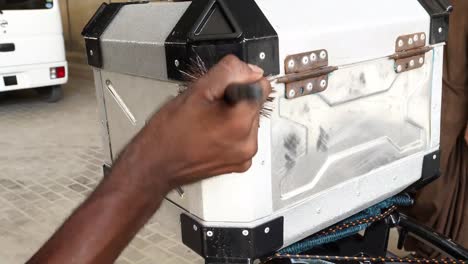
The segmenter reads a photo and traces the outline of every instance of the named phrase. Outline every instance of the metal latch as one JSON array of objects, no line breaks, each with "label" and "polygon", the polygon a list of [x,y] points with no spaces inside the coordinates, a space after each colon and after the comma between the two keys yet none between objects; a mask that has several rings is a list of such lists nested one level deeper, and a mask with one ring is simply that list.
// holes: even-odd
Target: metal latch
[{"label": "metal latch", "polygon": [[396,52],[389,58],[395,60],[395,72],[400,73],[412,70],[419,68],[423,66],[425,62],[425,53],[429,52],[433,48],[426,45],[426,34],[422,32],[402,36],[398,37],[396,41]]},{"label": "metal latch", "polygon": [[324,91],[328,86],[328,74],[338,69],[338,67],[334,67],[328,66],[328,52],[324,49],[292,55],[286,57],[285,62],[285,76],[278,78],[277,82],[286,84],[285,95],[287,99],[291,99]]}]

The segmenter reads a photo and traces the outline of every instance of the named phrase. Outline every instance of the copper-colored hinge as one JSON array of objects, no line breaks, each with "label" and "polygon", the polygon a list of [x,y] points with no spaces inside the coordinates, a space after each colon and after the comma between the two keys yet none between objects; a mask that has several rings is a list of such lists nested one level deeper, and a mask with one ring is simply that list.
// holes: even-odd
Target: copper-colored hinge
[{"label": "copper-colored hinge", "polygon": [[325,50],[317,50],[313,51],[287,56],[284,63],[286,75],[277,79],[278,83],[286,83],[286,98],[291,99],[324,91],[328,86],[328,74],[338,69],[337,67],[328,66],[328,52]]},{"label": "copper-colored hinge", "polygon": [[422,33],[417,33],[401,36],[397,38],[395,46],[396,53],[392,55],[388,58],[395,60],[395,72],[400,73],[416,69],[422,67],[425,63],[425,54],[431,50],[432,50],[432,47],[426,46],[427,39],[425,33],[421,32]]}]

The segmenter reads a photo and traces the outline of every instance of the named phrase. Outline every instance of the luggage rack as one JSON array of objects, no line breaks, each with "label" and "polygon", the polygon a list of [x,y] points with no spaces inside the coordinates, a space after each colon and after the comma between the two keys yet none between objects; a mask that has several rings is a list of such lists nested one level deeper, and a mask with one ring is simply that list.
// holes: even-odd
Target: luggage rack
[{"label": "luggage rack", "polygon": [[[319,261],[323,261],[335,263],[387,263],[437,263],[456,264],[468,263],[468,250],[457,244],[449,238],[442,235],[429,228],[424,226],[407,216],[397,211],[390,208],[391,212],[371,224],[365,230],[363,235],[357,233],[330,243],[324,244],[294,255],[288,248],[265,259],[261,263],[278,264],[300,264],[321,263]],[[449,258],[432,259],[412,258],[399,258],[388,251],[388,244],[390,228],[397,228],[399,232],[398,249],[402,249],[405,241],[408,235],[413,237],[425,243]],[[308,238],[291,247],[296,248],[310,238]]]}]

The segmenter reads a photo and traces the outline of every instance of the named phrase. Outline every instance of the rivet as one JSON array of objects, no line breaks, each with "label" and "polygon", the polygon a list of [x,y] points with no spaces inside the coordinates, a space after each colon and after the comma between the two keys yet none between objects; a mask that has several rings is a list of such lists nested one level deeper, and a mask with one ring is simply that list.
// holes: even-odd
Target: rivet
[{"label": "rivet", "polygon": [[437,159],[437,155],[433,155],[433,160],[436,160]]},{"label": "rivet", "polygon": [[413,44],[413,39],[411,38],[408,39],[408,44],[411,45]]},{"label": "rivet", "polygon": [[178,60],[175,60],[174,63],[176,67],[179,67],[180,63]]},{"label": "rivet", "polygon": [[293,68],[295,65],[295,63],[293,59],[291,59],[288,63],[289,68]]},{"label": "rivet", "polygon": [[320,86],[323,88],[325,88],[327,84],[327,81],[326,80],[322,80],[320,83]]},{"label": "rivet", "polygon": [[443,32],[443,28],[441,27],[439,27],[438,32],[441,33]]},{"label": "rivet", "polygon": [[249,231],[247,230],[243,230],[242,232],[243,236],[248,236],[249,235]]},{"label": "rivet", "polygon": [[426,37],[424,33],[422,34],[421,34],[420,38],[421,40],[425,40]]},{"label": "rivet", "polygon": [[266,54],[263,52],[262,51],[259,55],[260,59],[263,60],[266,58]]},{"label": "rivet", "polygon": [[401,72],[402,71],[402,67],[403,66],[399,65],[397,67],[397,72]]},{"label": "rivet", "polygon": [[304,56],[302,60],[302,63],[305,65],[309,63],[309,59],[308,56]]},{"label": "rivet", "polygon": [[310,93],[313,89],[313,83],[311,82],[310,81],[307,85],[307,89]]},{"label": "rivet", "polygon": [[212,237],[213,236],[213,232],[212,231],[208,231],[207,234],[208,237]]},{"label": "rivet", "polygon": [[415,42],[419,41],[419,37],[416,33],[416,35],[414,35],[413,39]]},{"label": "rivet", "polygon": [[288,94],[289,98],[294,98],[296,94],[295,90],[293,89],[291,89]]},{"label": "rivet", "polygon": [[414,67],[415,63],[414,59],[413,61],[412,59],[409,64],[410,64],[411,67]]},{"label": "rivet", "polygon": [[320,53],[320,57],[321,59],[325,59],[327,56],[327,55],[326,51],[321,51]]},{"label": "rivet", "polygon": [[193,230],[196,231],[198,230],[198,227],[195,225],[193,225]]},{"label": "rivet", "polygon": [[266,227],[264,231],[267,235],[270,231],[270,228],[268,227]]},{"label": "rivet", "polygon": [[398,42],[398,46],[401,47],[403,47],[404,43],[404,41],[400,39]]},{"label": "rivet", "polygon": [[422,64],[424,63],[424,59],[422,56],[419,60],[419,63]]},{"label": "rivet", "polygon": [[316,61],[317,59],[317,55],[315,53],[311,53],[310,57],[310,61]]}]

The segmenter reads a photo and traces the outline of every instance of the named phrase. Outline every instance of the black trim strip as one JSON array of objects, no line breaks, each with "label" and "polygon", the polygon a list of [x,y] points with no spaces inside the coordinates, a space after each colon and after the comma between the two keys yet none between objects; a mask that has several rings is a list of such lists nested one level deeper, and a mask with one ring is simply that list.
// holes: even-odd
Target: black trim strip
[{"label": "black trim strip", "polygon": [[449,0],[418,0],[428,13],[431,17],[430,36],[429,40],[431,44],[435,44],[439,43],[446,42],[448,37],[449,19],[450,14],[453,10],[453,6],[450,4]]}]

